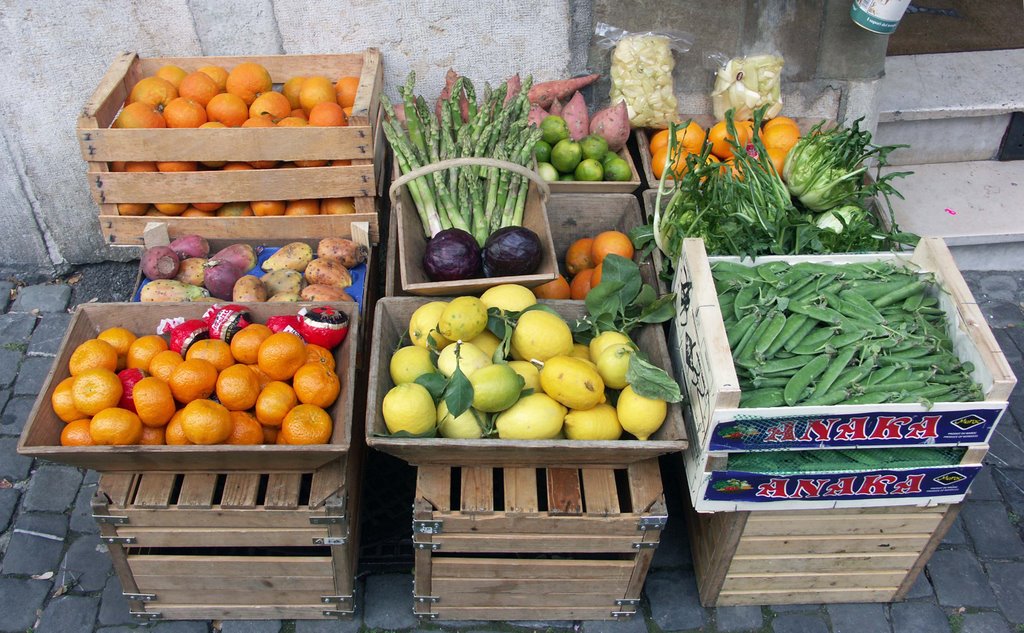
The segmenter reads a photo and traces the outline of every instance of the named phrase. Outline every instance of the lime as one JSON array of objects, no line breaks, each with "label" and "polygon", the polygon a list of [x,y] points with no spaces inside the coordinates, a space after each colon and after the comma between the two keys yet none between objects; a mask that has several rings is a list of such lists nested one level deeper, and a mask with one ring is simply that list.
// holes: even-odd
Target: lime
[{"label": "lime", "polygon": [[622,158],[615,152],[609,151],[602,157],[600,161],[607,172],[607,167],[608,163],[616,159]]},{"label": "lime", "polygon": [[495,425],[500,439],[554,439],[561,433],[563,421],[568,409],[543,393],[535,393],[519,399],[513,406],[499,414],[495,419]]},{"label": "lime", "polygon": [[385,395],[382,405],[382,413],[389,432],[393,434],[402,431],[415,435],[421,435],[431,430],[436,425],[436,409],[432,398],[426,388],[416,383],[404,383],[394,387]]},{"label": "lime", "polygon": [[594,182],[603,180],[604,176],[604,170],[599,161],[594,159],[588,158],[579,163],[574,172],[576,180]]},{"label": "lime", "polygon": [[594,133],[583,138],[580,142],[584,159],[592,159],[601,161],[609,151],[608,142],[602,137]]},{"label": "lime", "polygon": [[538,163],[537,173],[547,182],[554,182],[559,180],[559,173],[554,167],[554,166],[547,162]]},{"label": "lime", "polygon": [[525,383],[524,379],[512,368],[503,363],[489,365],[476,371],[470,379],[474,392],[472,406],[480,411],[490,413],[502,411],[512,406],[518,399]]},{"label": "lime", "polygon": [[[491,364],[491,357],[475,345],[467,342],[461,344],[459,351],[458,366],[467,378],[479,369]],[[437,365],[442,374],[449,378],[454,374],[457,365],[455,353],[458,343],[451,343],[439,353]]]},{"label": "lime", "polygon": [[561,174],[558,179],[560,181],[575,181],[576,179],[573,173],[568,173],[566,174]]},{"label": "lime", "polygon": [[626,386],[620,393],[617,403],[617,412],[620,423],[624,430],[634,435],[641,440],[645,440],[660,428],[667,414],[667,403],[663,400],[646,398],[635,393],[631,386]]},{"label": "lime", "polygon": [[542,140],[549,145],[553,146],[563,139],[567,139],[569,135],[568,127],[563,117],[551,115],[546,117],[541,123],[540,128],[542,135]]},{"label": "lime", "polygon": [[483,415],[478,411],[472,408],[467,409],[463,414],[457,417],[451,415],[444,400],[438,404],[436,413],[439,434],[444,438],[459,439],[478,439],[482,437],[482,424],[485,420]]},{"label": "lime", "polygon": [[432,362],[429,350],[421,346],[412,345],[399,348],[391,358],[389,368],[392,379],[396,385],[415,381],[419,376],[437,371]]},{"label": "lime", "polygon": [[571,440],[618,440],[622,433],[622,428],[618,420],[616,409],[608,404],[599,404],[589,409],[583,410],[570,410],[564,421],[564,429],[566,437]]},{"label": "lime", "polygon": [[480,300],[488,309],[494,307],[506,312],[510,311],[518,312],[537,303],[536,297],[530,289],[517,284],[501,284],[488,289],[480,296]]},{"label": "lime", "polygon": [[462,296],[454,299],[447,305],[441,314],[437,326],[442,336],[451,341],[472,339],[485,330],[487,323],[487,309],[484,303],[478,298],[469,296]]},{"label": "lime", "polygon": [[534,155],[538,163],[549,162],[551,151],[551,145],[541,139],[534,145]]},{"label": "lime", "polygon": [[632,179],[632,172],[627,161],[617,156],[613,159],[604,164],[604,176],[605,180],[623,182],[628,181]]},{"label": "lime", "polygon": [[582,159],[582,149],[579,143],[566,139],[554,144],[551,154],[551,163],[559,172],[564,174],[573,172]]},{"label": "lime", "polygon": [[616,389],[622,389],[627,385],[626,374],[634,348],[628,344],[616,343],[604,349],[596,362],[598,371],[607,386]]}]

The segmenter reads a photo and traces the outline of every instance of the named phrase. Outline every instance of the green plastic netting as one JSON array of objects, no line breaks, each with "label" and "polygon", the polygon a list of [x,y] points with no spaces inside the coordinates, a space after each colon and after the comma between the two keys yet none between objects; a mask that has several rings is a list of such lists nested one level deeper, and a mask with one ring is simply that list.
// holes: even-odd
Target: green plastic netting
[{"label": "green plastic netting", "polygon": [[729,470],[771,474],[792,474],[842,472],[853,470],[878,470],[928,467],[959,464],[966,449],[954,447],[938,448],[893,448],[849,450],[774,451],[730,454],[727,466]]}]

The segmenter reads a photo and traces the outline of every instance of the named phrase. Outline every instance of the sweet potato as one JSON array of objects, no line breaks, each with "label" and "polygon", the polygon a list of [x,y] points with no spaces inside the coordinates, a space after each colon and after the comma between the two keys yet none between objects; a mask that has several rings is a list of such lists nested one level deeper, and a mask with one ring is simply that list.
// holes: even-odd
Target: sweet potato
[{"label": "sweet potato", "polygon": [[143,254],[141,260],[141,266],[143,274],[149,279],[153,280],[166,279],[172,279],[177,275],[180,265],[180,261],[178,256],[169,246],[158,246],[147,249]]},{"label": "sweet potato", "polygon": [[368,250],[365,246],[360,245],[351,240],[344,238],[324,238],[319,243],[317,249],[317,258],[334,260],[338,261],[347,268],[352,268],[366,261]]},{"label": "sweet potato", "polygon": [[301,296],[302,300],[316,302],[355,301],[350,295],[343,290],[335,286],[320,284],[312,284],[303,289]]},{"label": "sweet potato", "polygon": [[[442,102],[446,101],[451,97],[451,93],[455,83],[459,79],[459,75],[451,68],[446,72],[445,86],[440,95],[435,106],[435,113],[439,122],[441,119],[441,114]],[[468,101],[464,92],[459,95],[460,112],[463,122],[467,122],[469,118],[468,109]]]},{"label": "sweet potato", "polygon": [[571,140],[578,141],[588,135],[589,131],[589,115],[586,103],[581,93],[577,91],[563,108],[561,115],[566,122]]},{"label": "sweet potato", "polygon": [[503,105],[506,105],[521,92],[522,86],[520,77],[518,73],[508,78],[506,82],[507,90]]},{"label": "sweet potato", "polygon": [[178,273],[175,277],[176,280],[189,284],[203,287],[205,278],[205,266],[208,261],[207,259],[198,257],[190,257],[181,262]]},{"label": "sweet potato", "polygon": [[142,287],[139,298],[143,302],[178,302],[197,301],[210,296],[207,290],[198,286],[183,283],[176,280],[166,279],[151,281]]},{"label": "sweet potato", "polygon": [[541,123],[550,113],[540,106],[533,104],[530,109],[528,116],[528,124],[531,126],[539,127]]},{"label": "sweet potato", "polygon": [[589,129],[591,134],[598,134],[608,142],[610,150],[617,151],[626,144],[630,131],[630,124],[625,100],[619,102],[595,114],[590,123]]},{"label": "sweet potato", "polygon": [[587,76],[570,79],[544,82],[534,85],[528,93],[529,102],[545,108],[549,107],[555,99],[567,99],[574,93],[597,80],[601,76],[598,74],[587,75]]},{"label": "sweet potato", "polygon": [[344,288],[352,285],[352,279],[348,269],[337,260],[327,259],[316,259],[309,264],[305,271],[305,279],[309,284],[318,285],[325,285],[340,288]]},{"label": "sweet potato", "polygon": [[260,278],[252,275],[246,275],[239,278],[234,284],[232,294],[232,301],[237,302],[263,302],[267,300],[267,290]]},{"label": "sweet potato", "polygon": [[303,300],[300,294],[296,293],[292,293],[282,292],[284,293],[279,293],[272,296],[268,299],[268,302],[298,302]]},{"label": "sweet potato", "polygon": [[262,264],[263,270],[268,272],[285,269],[294,270],[300,272],[304,271],[313,258],[313,250],[311,246],[302,242],[292,242],[282,247]]},{"label": "sweet potato", "polygon": [[304,281],[302,274],[297,271],[289,269],[283,269],[265,274],[261,279],[266,287],[268,295],[272,296],[284,293],[298,295],[301,291]]}]

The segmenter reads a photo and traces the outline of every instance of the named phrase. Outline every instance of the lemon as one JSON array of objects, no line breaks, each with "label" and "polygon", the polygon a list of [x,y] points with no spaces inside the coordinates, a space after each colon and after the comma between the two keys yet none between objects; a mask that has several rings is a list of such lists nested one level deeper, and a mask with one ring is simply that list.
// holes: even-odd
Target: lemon
[{"label": "lemon", "polygon": [[567,438],[571,440],[618,440],[622,433],[622,428],[618,420],[616,409],[609,404],[599,404],[592,408],[585,410],[570,410],[564,421],[564,430]]},{"label": "lemon", "polygon": [[590,358],[595,361],[599,358],[602,351],[607,347],[613,344],[626,344],[631,343],[630,338],[626,335],[619,332],[609,331],[603,333],[592,339],[589,345]]},{"label": "lemon", "polygon": [[468,342],[480,348],[488,357],[493,359],[493,354],[501,342],[497,337],[488,330],[484,330],[482,333],[470,340]]},{"label": "lemon", "polygon": [[480,299],[488,309],[494,307],[504,311],[520,311],[536,303],[536,297],[531,290],[523,286],[515,284],[502,284],[488,289],[481,295]]},{"label": "lemon", "polygon": [[536,390],[540,389],[539,378],[539,371],[537,367],[528,361],[522,361],[514,360],[507,363],[512,369],[524,379],[524,389],[532,389]]},{"label": "lemon", "polygon": [[437,371],[432,362],[429,350],[423,347],[412,345],[403,347],[396,351],[391,358],[389,366],[390,374],[394,383],[399,384],[414,382],[419,376]]},{"label": "lemon", "polygon": [[470,380],[474,393],[472,405],[478,410],[491,413],[502,411],[510,407],[518,400],[524,384],[523,380],[514,369],[503,363],[490,365],[481,368],[474,372]]},{"label": "lemon", "polygon": [[667,414],[667,404],[664,400],[656,399],[649,399],[636,394],[631,386],[627,386],[620,393],[616,408],[620,423],[623,429],[644,441],[661,427]]},{"label": "lemon", "polygon": [[580,343],[574,343],[572,352],[570,355],[574,357],[586,360],[593,360],[590,356],[589,347]]},{"label": "lemon", "polygon": [[410,318],[409,335],[414,345],[429,348],[428,337],[433,339],[435,349],[441,350],[450,342],[436,331],[439,320],[448,302],[434,301],[425,304],[416,309]]},{"label": "lemon", "polygon": [[631,345],[616,343],[605,348],[597,360],[597,370],[606,386],[616,389],[621,389],[627,386],[626,376],[633,350]]},{"label": "lemon", "polygon": [[382,405],[382,410],[385,423],[391,434],[404,431],[414,435],[421,435],[433,429],[436,423],[436,409],[429,392],[421,385],[414,383],[404,383],[394,387],[385,395]]},{"label": "lemon", "polygon": [[436,412],[439,433],[442,437],[454,439],[477,439],[482,437],[482,431],[483,415],[478,411],[472,408],[467,409],[463,414],[457,417],[451,415],[444,400],[438,404]]},{"label": "lemon", "polygon": [[[458,365],[464,375],[469,379],[476,370],[491,364],[490,357],[476,346],[470,343],[461,343]],[[440,352],[438,360],[438,369],[449,379],[456,370],[456,359],[455,354],[457,343],[450,343]]]},{"label": "lemon", "polygon": [[559,317],[543,310],[532,310],[521,315],[512,335],[511,348],[513,357],[518,360],[534,360],[545,361],[555,356],[571,354],[573,347],[572,334],[566,322]]},{"label": "lemon", "polygon": [[567,409],[556,401],[543,393],[536,393],[519,399],[513,406],[498,415],[495,420],[495,425],[499,438],[528,440],[539,439],[553,439],[561,433],[563,422]]},{"label": "lemon", "polygon": [[438,321],[438,329],[444,337],[451,341],[459,340],[468,341],[479,335],[485,330],[487,323],[487,310],[482,301],[475,297],[466,296],[453,299],[445,308]]},{"label": "lemon", "polygon": [[589,409],[605,401],[604,384],[596,369],[588,361],[568,356],[557,356],[547,360],[539,373],[540,385],[545,393],[560,403],[572,409]]}]

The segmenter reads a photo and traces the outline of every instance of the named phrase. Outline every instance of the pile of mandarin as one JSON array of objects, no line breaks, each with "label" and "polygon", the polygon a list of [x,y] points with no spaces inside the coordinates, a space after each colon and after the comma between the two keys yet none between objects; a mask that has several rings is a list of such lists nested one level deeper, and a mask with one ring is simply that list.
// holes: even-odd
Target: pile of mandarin
[{"label": "pile of mandarin", "polygon": [[60,437],[63,446],[125,445],[296,444],[321,444],[329,442],[334,426],[326,409],[336,401],[341,387],[332,354],[326,348],[306,343],[298,336],[287,332],[273,333],[266,325],[252,324],[237,332],[229,344],[219,339],[199,340],[188,347],[184,356],[170,349],[164,337],[153,335],[138,336],[123,327],[110,328],[79,345],[70,356],[69,377],[58,383],[50,399],[55,414],[66,423]]}]

